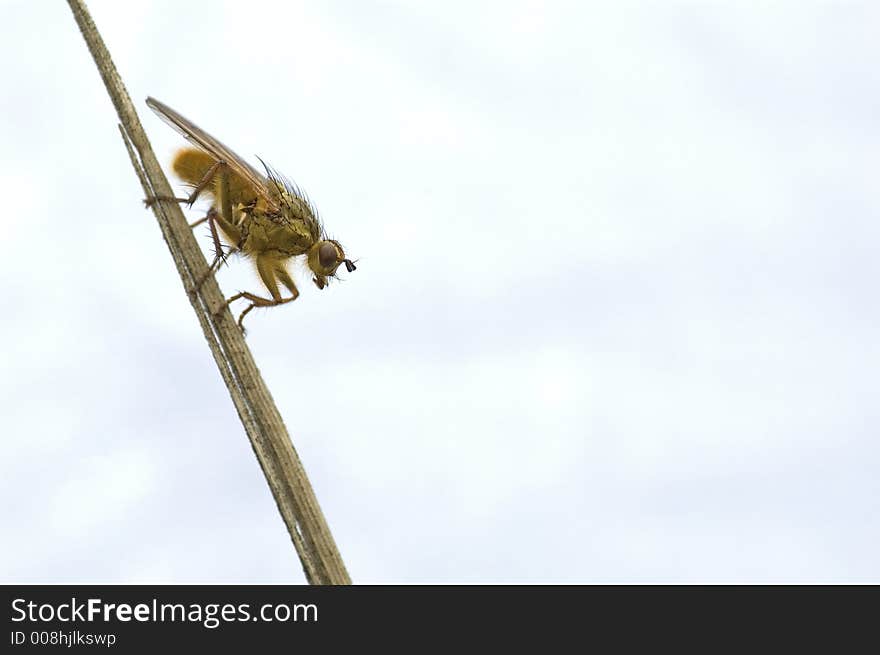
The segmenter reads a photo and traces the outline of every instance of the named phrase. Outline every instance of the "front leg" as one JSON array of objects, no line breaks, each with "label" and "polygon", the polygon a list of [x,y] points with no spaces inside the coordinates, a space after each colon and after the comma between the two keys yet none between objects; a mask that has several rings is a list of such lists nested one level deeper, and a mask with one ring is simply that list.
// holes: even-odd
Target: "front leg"
[{"label": "front leg", "polygon": [[227,300],[223,307],[225,308],[235,301],[243,298],[249,300],[251,303],[241,314],[238,320],[238,324],[243,333],[246,333],[243,323],[245,316],[256,307],[268,307],[282,305],[293,301],[297,299],[299,293],[298,290],[295,294],[288,298],[266,298],[247,292],[241,292],[233,296]]},{"label": "front leg", "polygon": [[[266,254],[261,254],[256,257],[257,270],[261,278],[272,297],[266,298],[247,292],[241,292],[230,298],[223,307],[228,307],[232,302],[243,298],[248,300],[252,303],[243,311],[238,320],[238,325],[244,333],[243,321],[246,315],[256,307],[267,307],[280,305],[294,301],[299,296],[299,291],[284,267],[285,260]],[[288,298],[282,298],[278,285],[279,280],[289,289],[292,295]]]}]

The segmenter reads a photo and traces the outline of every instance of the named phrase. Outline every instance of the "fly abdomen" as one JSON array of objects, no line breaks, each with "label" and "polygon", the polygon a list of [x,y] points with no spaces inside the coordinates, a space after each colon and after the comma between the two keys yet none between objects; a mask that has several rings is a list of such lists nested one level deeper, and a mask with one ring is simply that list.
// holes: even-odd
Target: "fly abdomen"
[{"label": "fly abdomen", "polygon": [[[177,176],[182,180],[193,187],[200,184],[211,168],[217,162],[215,158],[199,149],[186,147],[179,150],[172,161],[172,168]],[[244,179],[232,171],[228,171],[228,181],[231,201],[233,205],[247,205],[255,203],[257,199],[257,195]],[[207,187],[205,192],[215,199],[218,195],[215,184],[219,183],[219,175],[217,175],[213,183]]]}]

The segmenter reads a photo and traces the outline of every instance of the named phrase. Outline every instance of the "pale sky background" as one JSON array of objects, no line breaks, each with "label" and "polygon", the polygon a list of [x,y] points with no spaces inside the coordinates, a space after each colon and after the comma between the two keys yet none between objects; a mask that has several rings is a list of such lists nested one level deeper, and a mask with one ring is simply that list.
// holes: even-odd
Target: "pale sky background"
[{"label": "pale sky background", "polygon": [[[88,3],[163,162],[183,140],[144,106],[147,94],[160,98],[249,158],[256,153],[304,187],[359,269],[320,293],[306,278],[300,299],[288,306],[251,313],[248,341],[288,425],[353,579],[359,583],[880,582],[880,429],[878,319],[880,48],[880,4],[873,2],[319,2],[92,2]],[[3,2],[0,28],[2,284],[0,407],[2,414],[0,582],[304,582],[301,567],[215,366],[120,141],[114,111],[65,2]],[[259,288],[249,262],[236,260],[218,276],[226,293]]]}]

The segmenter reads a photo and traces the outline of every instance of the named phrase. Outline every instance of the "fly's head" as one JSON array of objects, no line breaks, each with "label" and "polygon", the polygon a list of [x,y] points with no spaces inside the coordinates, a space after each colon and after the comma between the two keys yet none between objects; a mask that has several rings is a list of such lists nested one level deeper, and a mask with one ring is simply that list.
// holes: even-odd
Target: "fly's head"
[{"label": "fly's head", "polygon": [[337,240],[320,240],[310,248],[308,255],[308,265],[314,274],[313,281],[319,289],[323,289],[328,283],[328,278],[335,277],[339,266],[344,264],[348,272],[356,271],[356,266],[351,260],[346,258],[343,249]]}]

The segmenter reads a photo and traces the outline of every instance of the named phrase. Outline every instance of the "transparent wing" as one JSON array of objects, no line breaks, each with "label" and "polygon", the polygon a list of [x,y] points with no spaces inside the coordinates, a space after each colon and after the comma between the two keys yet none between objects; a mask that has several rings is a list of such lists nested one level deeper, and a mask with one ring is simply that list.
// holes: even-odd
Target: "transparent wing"
[{"label": "transparent wing", "polygon": [[167,123],[180,133],[189,141],[217,160],[222,160],[229,166],[231,170],[253,186],[254,190],[260,198],[266,202],[271,209],[278,210],[277,201],[272,198],[268,190],[268,182],[266,177],[260,173],[243,159],[226,146],[170,107],[152,97],[148,97],[146,101],[148,106]]}]

